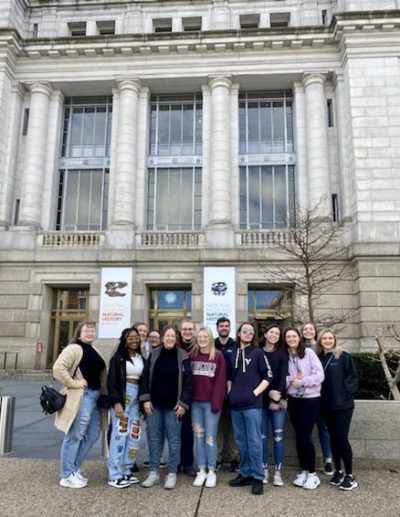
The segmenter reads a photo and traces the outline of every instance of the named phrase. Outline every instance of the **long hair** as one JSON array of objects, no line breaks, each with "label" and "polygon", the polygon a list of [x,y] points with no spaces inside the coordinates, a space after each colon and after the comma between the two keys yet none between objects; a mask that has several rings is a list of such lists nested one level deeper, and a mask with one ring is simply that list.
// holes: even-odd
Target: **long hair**
[{"label": "long hair", "polygon": [[275,343],[275,347],[274,351],[282,351],[283,349],[282,330],[278,324],[274,323],[273,323],[269,325],[268,325],[263,332],[263,337],[260,341],[260,348],[264,347],[267,341],[265,336],[267,332],[273,328],[277,328],[279,331],[279,338],[276,344]]},{"label": "long hair", "polygon": [[201,327],[198,331],[196,335],[196,339],[195,344],[192,350],[190,355],[193,356],[197,355],[201,351],[200,347],[198,343],[198,335],[200,332],[204,332],[207,336],[208,338],[209,354],[209,360],[214,361],[216,353],[215,343],[211,329],[208,327]]},{"label": "long hair", "polygon": [[289,327],[284,330],[283,337],[284,347],[288,352],[289,354],[289,347],[286,340],[286,335],[289,331],[293,331],[297,334],[299,338],[299,342],[297,350],[297,354],[300,359],[304,358],[305,354],[305,347],[304,342],[299,330],[297,328],[293,327]]},{"label": "long hair", "polygon": [[[127,350],[126,346],[128,337],[133,331],[137,334],[140,340],[140,337],[136,327],[130,327],[123,330],[119,339],[118,347],[114,355],[118,355],[125,359],[125,360],[130,361],[131,359],[130,355]],[[139,345],[136,350],[136,353],[142,357],[143,361],[146,361],[142,354],[140,346],[140,342],[139,340]]]},{"label": "long hair", "polygon": [[96,327],[96,323],[93,321],[89,321],[87,320],[80,323],[79,323],[75,330],[71,340],[70,343],[76,343],[80,338],[81,332],[83,327],[86,326],[94,328]]},{"label": "long hair", "polygon": [[254,332],[250,345],[254,346],[256,338],[256,331],[254,325],[250,322],[243,322],[239,327],[237,333],[237,342],[240,347],[240,333],[244,325],[248,325],[251,326]]},{"label": "long hair", "polygon": [[304,341],[304,328],[306,325],[310,325],[313,327],[315,334],[314,338],[317,343],[318,337],[318,331],[316,326],[315,323],[311,322],[312,321],[308,321],[304,323],[303,323],[300,328],[300,332],[303,339]]},{"label": "long hair", "polygon": [[333,330],[329,328],[324,328],[326,329],[323,329],[317,341],[316,348],[316,353],[319,354],[324,350],[321,343],[322,341],[323,336],[328,332],[332,334],[334,338],[334,346],[333,351],[332,351],[335,358],[336,359],[338,359],[341,355],[343,351],[342,348],[338,345],[337,341],[337,337],[334,331]]}]

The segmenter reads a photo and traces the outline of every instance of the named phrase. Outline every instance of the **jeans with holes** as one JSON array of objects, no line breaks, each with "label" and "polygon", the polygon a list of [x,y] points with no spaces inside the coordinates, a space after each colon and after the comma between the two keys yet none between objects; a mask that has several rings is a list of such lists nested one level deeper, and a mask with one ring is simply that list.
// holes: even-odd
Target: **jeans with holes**
[{"label": "jeans with holes", "polygon": [[128,383],[126,385],[125,407],[121,418],[116,416],[114,408],[111,408],[111,435],[109,447],[108,470],[108,475],[110,480],[117,480],[130,473],[131,468],[135,462],[139,446],[140,434],[140,425],[138,395],[139,385]]},{"label": "jeans with holes", "polygon": [[158,472],[160,463],[160,458],[164,445],[165,438],[167,439],[169,451],[168,469],[169,473],[177,473],[178,467],[180,461],[181,437],[181,428],[182,424],[181,420],[177,418],[175,411],[171,409],[163,409],[153,406],[153,412],[147,419],[149,438],[149,454],[150,470]]},{"label": "jeans with holes", "polygon": [[216,469],[218,448],[217,445],[217,437],[218,425],[221,412],[213,413],[211,410],[211,402],[203,402],[193,401],[192,404],[191,411],[195,450],[197,463],[198,468],[207,468]]},{"label": "jeans with holes", "polygon": [[284,449],[283,430],[285,422],[286,411],[281,409],[277,411],[272,411],[269,409],[263,408],[263,423],[262,427],[263,445],[263,459],[264,467],[268,467],[268,461],[269,453],[268,449],[269,435],[269,429],[272,428],[273,442],[273,451],[275,470],[281,470],[284,456]]},{"label": "jeans with holes", "polygon": [[62,478],[66,478],[73,473],[80,469],[82,464],[90,450],[99,437],[100,433],[100,425],[101,419],[100,414],[100,410],[96,405],[100,392],[99,390],[85,389],[78,413],[69,431],[65,434],[61,449],[61,465],[60,474]]},{"label": "jeans with holes", "polygon": [[262,409],[252,408],[253,409],[231,410],[233,428],[236,442],[238,446],[240,458],[240,473],[245,477],[252,477],[255,479],[264,480],[263,461],[262,434]]}]

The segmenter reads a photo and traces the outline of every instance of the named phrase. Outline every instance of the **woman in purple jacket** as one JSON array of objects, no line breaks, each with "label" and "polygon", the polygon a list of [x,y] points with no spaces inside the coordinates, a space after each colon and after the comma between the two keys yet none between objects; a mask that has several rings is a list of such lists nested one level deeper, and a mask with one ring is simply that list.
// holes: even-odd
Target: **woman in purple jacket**
[{"label": "woman in purple jacket", "polygon": [[301,335],[296,328],[287,328],[284,333],[284,344],[288,354],[288,375],[286,384],[288,399],[288,410],[295,432],[297,453],[302,471],[293,482],[294,485],[310,490],[319,487],[320,481],[315,471],[315,450],[312,440],[312,431],[319,413],[321,385],[324,379],[324,373],[321,363],[314,351],[309,348],[305,348]]}]

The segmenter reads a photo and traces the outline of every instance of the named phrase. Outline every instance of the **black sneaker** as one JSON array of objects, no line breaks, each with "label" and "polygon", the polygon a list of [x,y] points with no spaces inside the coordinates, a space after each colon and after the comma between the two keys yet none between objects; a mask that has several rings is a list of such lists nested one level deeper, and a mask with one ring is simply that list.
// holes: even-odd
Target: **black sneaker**
[{"label": "black sneaker", "polygon": [[263,481],[258,479],[253,479],[252,486],[252,494],[257,495],[262,495],[263,493]]},{"label": "black sneaker", "polygon": [[147,468],[151,467],[150,466],[150,464],[149,460],[145,460],[142,464],[142,467]]},{"label": "black sneaker", "polygon": [[239,462],[235,459],[231,461],[230,470],[230,472],[239,472]]},{"label": "black sneaker", "polygon": [[129,474],[124,475],[124,479],[129,482],[130,485],[135,484],[137,484],[141,481],[135,476],[134,476],[132,472]]},{"label": "black sneaker", "polygon": [[342,471],[335,471],[334,475],[333,476],[330,481],[330,484],[335,486],[339,486],[342,482],[344,479],[344,475]]},{"label": "black sneaker", "polygon": [[167,467],[167,463],[165,462],[160,462],[160,468],[166,468]]},{"label": "black sneaker", "polygon": [[253,477],[250,476],[246,477],[239,473],[239,475],[235,478],[229,481],[229,486],[234,487],[236,487],[249,486],[253,484]]},{"label": "black sneaker", "polygon": [[119,489],[124,489],[129,487],[130,485],[129,481],[128,481],[123,478],[119,478],[121,479],[113,480],[109,480],[108,483],[109,486]]},{"label": "black sneaker", "polygon": [[135,464],[130,468],[132,469],[130,469],[132,473],[136,473],[139,472],[139,468],[137,464]]},{"label": "black sneaker", "polygon": [[358,487],[358,483],[355,479],[353,475],[346,475],[341,483],[339,487],[342,490],[350,491]]},{"label": "black sneaker", "polygon": [[326,462],[324,466],[324,468],[323,472],[325,475],[332,476],[333,472],[332,462]]}]

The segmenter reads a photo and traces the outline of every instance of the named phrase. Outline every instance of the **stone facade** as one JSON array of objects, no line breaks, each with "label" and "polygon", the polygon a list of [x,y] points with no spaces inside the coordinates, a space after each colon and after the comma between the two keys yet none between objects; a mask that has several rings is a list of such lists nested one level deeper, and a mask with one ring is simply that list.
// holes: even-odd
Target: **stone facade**
[{"label": "stone facade", "polygon": [[[87,288],[89,318],[98,320],[101,267],[114,266],[133,267],[132,321],[149,321],[150,288],[186,287],[192,292],[191,315],[200,324],[202,320],[204,266],[236,266],[237,321],[247,320],[249,289],[275,287],[274,266],[281,258],[274,241],[284,238],[285,229],[276,223],[278,208],[274,207],[274,223],[268,228],[243,224],[241,199],[245,194],[242,179],[255,170],[286,170],[287,204],[293,198],[300,207],[313,208],[324,195],[319,208],[322,217],[331,217],[334,198],[340,218],[346,221],[345,250],[353,274],[324,298],[324,304],[334,312],[354,308],[357,314],[340,331],[346,347],[353,350],[372,350],[377,326],[400,320],[400,38],[400,0],[290,0],[278,1],[210,0],[199,2],[180,0],[74,1],[0,0],[0,342],[0,369],[3,352],[18,352],[19,367],[45,367],[51,357],[52,312],[55,289]],[[171,182],[178,169],[183,182],[189,169],[201,177],[201,201],[193,200],[192,227],[151,226],[151,194],[151,173],[158,182],[160,170],[169,171]],[[193,96],[192,106],[201,101],[200,150],[164,155],[153,151],[153,128],[164,99],[184,99]],[[72,170],[101,171],[108,190],[101,200],[104,219],[99,230],[71,230],[66,224],[67,199],[62,180]],[[292,106],[280,120],[285,128],[285,146],[253,154],[242,147],[243,113],[248,115],[254,92],[267,94],[258,106],[265,106],[276,91],[275,107]],[[73,137],[65,130],[69,104],[80,101],[88,113],[111,111],[109,151],[101,156],[94,151],[98,136],[93,136],[91,155],[65,156],[63,149]],[[184,192],[170,192],[171,203],[183,211],[186,202]],[[112,343],[101,339],[98,345],[108,352]],[[290,191],[290,171],[294,170],[294,191]],[[261,276],[261,267],[267,264],[269,277]],[[243,216],[248,217],[252,206],[249,201]],[[43,354],[38,356],[37,343],[43,343]],[[293,124],[293,147],[288,135]],[[93,201],[92,213],[99,212]],[[202,212],[197,223],[195,211]]]}]

